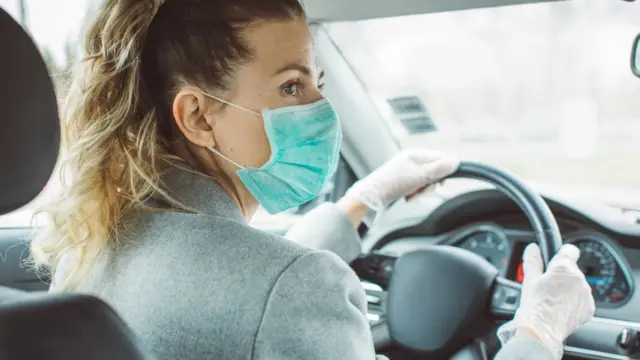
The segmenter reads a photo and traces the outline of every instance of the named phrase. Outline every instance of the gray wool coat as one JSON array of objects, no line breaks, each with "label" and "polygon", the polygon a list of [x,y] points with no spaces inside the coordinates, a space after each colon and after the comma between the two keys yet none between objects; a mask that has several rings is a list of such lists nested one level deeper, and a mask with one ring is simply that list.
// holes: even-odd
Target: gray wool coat
[{"label": "gray wool coat", "polygon": [[[291,229],[286,239],[251,227],[246,223],[237,205],[219,185],[207,178],[185,170],[173,169],[162,180],[177,198],[200,213],[141,211],[128,216],[117,231],[120,248],[110,247],[95,266],[80,291],[97,295],[115,308],[159,360],[294,360],[326,360],[330,359],[371,360],[385,358],[376,356],[366,314],[367,303],[364,290],[355,274],[347,264],[360,254],[360,239],[353,226],[335,205],[325,204],[315,209]],[[551,360],[551,353],[533,339],[516,337],[509,342],[497,357],[501,360],[516,359]]]}]

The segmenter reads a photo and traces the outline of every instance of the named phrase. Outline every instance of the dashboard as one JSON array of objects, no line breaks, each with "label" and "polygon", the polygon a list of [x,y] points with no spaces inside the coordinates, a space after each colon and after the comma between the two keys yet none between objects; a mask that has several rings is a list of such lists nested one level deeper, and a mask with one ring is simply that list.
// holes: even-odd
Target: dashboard
[{"label": "dashboard", "polygon": [[[401,237],[378,245],[373,252],[351,265],[362,279],[367,280],[367,288],[372,288],[372,284],[378,285],[380,291],[385,291],[392,275],[394,261],[404,253],[434,246],[448,245],[465,249],[477,255],[494,266],[502,277],[522,283],[526,275],[523,268],[523,256],[525,248],[536,241],[535,235],[531,230],[525,229],[512,217],[498,218],[487,221],[476,222],[437,236],[411,236]],[[578,247],[580,251],[579,266],[591,288],[597,309],[596,314],[627,320],[640,321],[640,297],[634,297],[636,278],[640,278],[640,250],[624,248],[611,236],[587,226],[560,217],[558,221],[562,228],[563,242]],[[632,298],[637,302],[636,307],[626,307]],[[629,264],[628,258],[633,259],[635,267]]]}]

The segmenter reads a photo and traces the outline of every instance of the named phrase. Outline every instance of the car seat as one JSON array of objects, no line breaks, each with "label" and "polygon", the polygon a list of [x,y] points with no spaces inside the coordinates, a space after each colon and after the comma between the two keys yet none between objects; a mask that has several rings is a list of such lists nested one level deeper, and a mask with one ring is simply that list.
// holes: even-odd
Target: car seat
[{"label": "car seat", "polygon": [[[4,50],[0,60],[0,215],[13,211],[27,204],[41,192],[51,175],[59,152],[60,134],[58,113],[54,89],[45,64],[32,40],[19,24],[0,7],[0,45]],[[121,318],[103,301],[89,295],[67,294],[28,293],[0,286],[0,359],[82,360],[91,359],[145,360],[152,359]]]}]

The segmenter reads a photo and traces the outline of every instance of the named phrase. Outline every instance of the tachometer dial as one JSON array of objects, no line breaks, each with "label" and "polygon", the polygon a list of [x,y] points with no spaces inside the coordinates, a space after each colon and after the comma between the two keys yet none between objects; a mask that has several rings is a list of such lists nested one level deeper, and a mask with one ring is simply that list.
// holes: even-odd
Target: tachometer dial
[{"label": "tachometer dial", "polygon": [[487,230],[485,231],[479,231],[472,234],[465,238],[460,247],[470,251],[482,257],[497,268],[500,273],[501,274],[505,275],[508,264],[508,259],[511,252],[511,248],[508,240],[504,234],[496,230]]}]

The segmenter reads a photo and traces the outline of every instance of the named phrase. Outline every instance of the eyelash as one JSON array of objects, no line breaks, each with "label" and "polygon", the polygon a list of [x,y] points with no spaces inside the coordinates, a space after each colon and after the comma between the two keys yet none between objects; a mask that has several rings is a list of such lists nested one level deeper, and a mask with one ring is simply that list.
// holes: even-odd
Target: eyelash
[{"label": "eyelash", "polygon": [[[285,96],[296,96],[300,93],[299,92],[303,86],[302,82],[299,80],[294,80],[282,85],[281,89]],[[287,89],[292,87],[295,86],[295,94],[288,94],[286,90]]]},{"label": "eyelash", "polygon": [[[282,90],[285,96],[297,96],[304,86],[304,85],[301,80],[297,80],[291,81],[281,86],[281,90]],[[288,94],[286,93],[286,89],[291,87],[293,86],[297,87],[296,88],[296,94]],[[317,88],[321,91],[323,90],[325,85],[324,82],[319,81]]]}]

